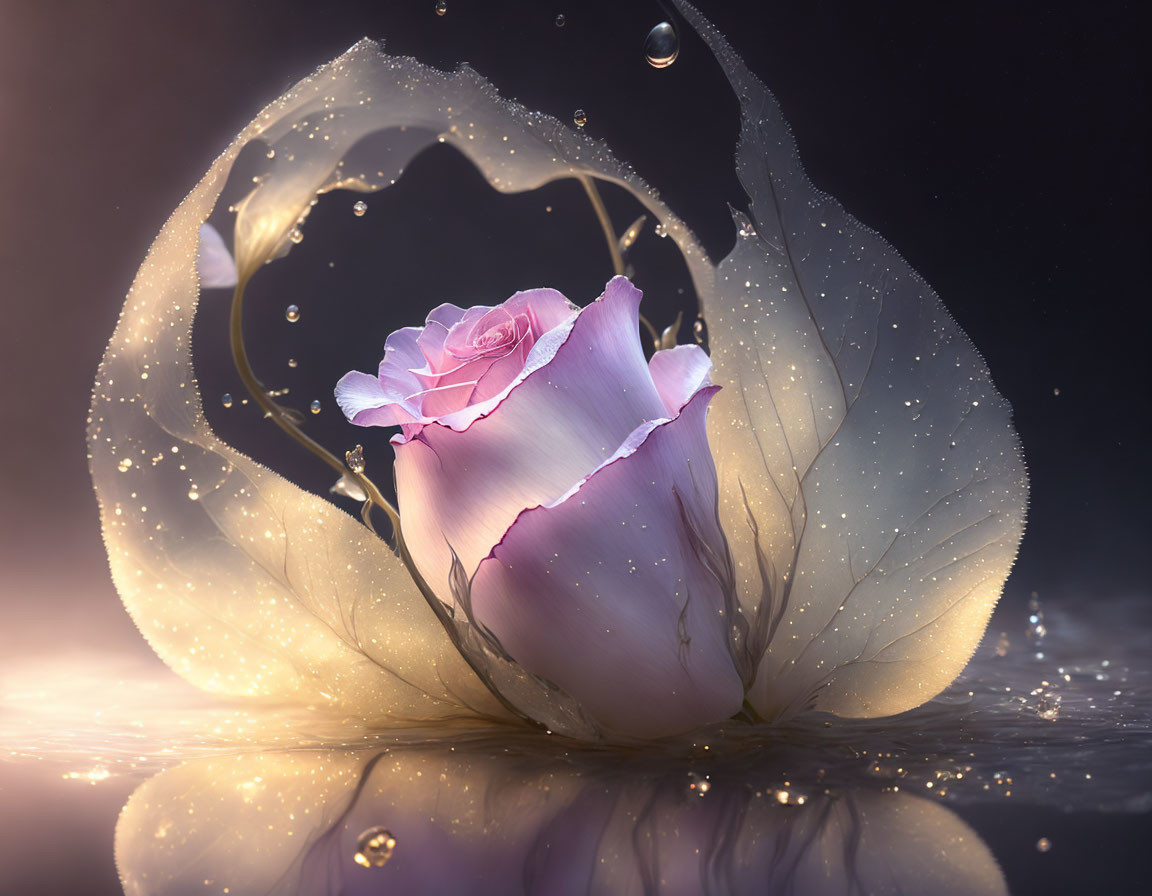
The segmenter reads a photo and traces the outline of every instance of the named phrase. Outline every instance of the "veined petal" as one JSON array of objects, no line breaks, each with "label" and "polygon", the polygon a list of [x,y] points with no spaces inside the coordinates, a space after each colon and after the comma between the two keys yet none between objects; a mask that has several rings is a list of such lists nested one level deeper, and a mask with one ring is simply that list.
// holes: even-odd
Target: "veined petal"
[{"label": "veined petal", "polygon": [[716,388],[705,388],[692,399],[676,419],[656,424],[636,448],[607,462],[560,502],[523,511],[477,571],[472,583],[472,607],[477,619],[489,627],[512,657],[526,669],[553,682],[577,699],[603,727],[628,736],[653,737],[671,734],[730,717],[740,709],[744,690],[727,645],[723,585],[703,556],[726,557],[723,539],[715,520],[716,481],[705,433],[705,409]]}]

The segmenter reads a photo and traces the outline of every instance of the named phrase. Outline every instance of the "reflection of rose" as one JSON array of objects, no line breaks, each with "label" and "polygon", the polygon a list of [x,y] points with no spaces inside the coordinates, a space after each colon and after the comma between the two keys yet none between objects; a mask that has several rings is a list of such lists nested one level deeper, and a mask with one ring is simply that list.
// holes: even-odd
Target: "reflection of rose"
[{"label": "reflection of rose", "polygon": [[422,329],[408,328],[390,335],[377,378],[352,371],[337,386],[337,399],[348,418],[359,425],[401,425],[395,439],[397,484],[405,541],[422,576],[445,603],[471,601],[471,610],[521,666],[567,690],[604,728],[645,737],[676,732],[732,716],[741,706],[744,688],[728,648],[726,615],[727,547],[716,516],[717,483],[705,431],[706,405],[719,388],[709,385],[710,359],[695,345],[660,351],[646,364],[638,335],[639,291],[624,277],[616,277],[599,300],[578,313],[558,292],[543,289],[519,293],[497,308],[439,306]]},{"label": "reflection of rose", "polygon": [[[717,761],[699,767],[648,755],[637,761],[585,753],[549,753],[544,739],[516,740],[505,730],[486,740],[468,739],[407,745],[398,742],[378,756],[351,750],[260,752],[202,758],[165,771],[139,786],[120,815],[115,836],[117,868],[128,896],[174,896],[203,892],[282,894],[523,894],[527,896],[686,896],[690,894],[834,896],[901,893],[940,896],[1007,896],[1007,885],[992,853],[973,829],[944,804],[901,792],[819,786],[803,804],[782,792],[774,763]],[[360,862],[366,834],[385,828],[395,848],[376,852],[373,863]],[[698,788],[688,770],[707,767],[711,780],[707,792]]]}]

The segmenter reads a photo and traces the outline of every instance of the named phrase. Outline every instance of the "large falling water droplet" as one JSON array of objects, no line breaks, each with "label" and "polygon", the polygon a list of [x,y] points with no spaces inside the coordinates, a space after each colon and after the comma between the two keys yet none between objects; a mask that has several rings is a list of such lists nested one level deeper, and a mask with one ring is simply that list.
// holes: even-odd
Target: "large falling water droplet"
[{"label": "large falling water droplet", "polygon": [[288,322],[294,323],[300,320],[300,311],[297,305],[291,304],[285,308],[285,317]]},{"label": "large falling water droplet", "polygon": [[360,834],[357,843],[357,850],[353,857],[355,863],[367,868],[379,868],[384,866],[392,856],[397,841],[386,828],[378,826],[367,829]]},{"label": "large falling water droplet", "polygon": [[583,128],[587,122],[587,116],[585,110],[581,109],[576,109],[573,114],[573,120],[576,126],[580,128]]},{"label": "large falling water droplet", "polygon": [[678,56],[679,48],[679,38],[673,26],[667,22],[662,22],[650,30],[645,40],[644,47],[645,56],[648,63],[655,68],[663,68],[672,64]]},{"label": "large falling water droplet", "polygon": [[561,13],[556,15],[554,20],[556,27],[561,28],[566,24],[566,19],[565,15]]},{"label": "large falling water droplet", "polygon": [[447,5],[446,0],[439,0],[435,5],[435,11],[438,16],[444,16],[447,10]]},{"label": "large falling water droplet", "polygon": [[233,404],[233,396],[229,393],[224,393],[221,397],[221,402],[222,406],[226,408],[230,408]]},{"label": "large falling water droplet", "polygon": [[367,210],[367,203],[361,200],[354,203],[353,208],[354,215],[358,217],[363,216]]},{"label": "large falling water droplet", "polygon": [[315,415],[320,413],[322,408],[321,402],[317,399],[314,399],[310,404],[310,409],[311,413]]}]

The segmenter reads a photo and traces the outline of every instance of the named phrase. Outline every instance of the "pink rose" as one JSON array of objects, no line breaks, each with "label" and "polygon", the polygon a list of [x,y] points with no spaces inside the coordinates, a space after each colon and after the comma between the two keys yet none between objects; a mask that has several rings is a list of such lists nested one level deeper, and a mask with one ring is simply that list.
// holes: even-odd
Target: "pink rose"
[{"label": "pink rose", "polygon": [[450,582],[454,553],[469,579],[472,610],[518,664],[564,689],[606,730],[642,738],[674,733],[733,716],[741,707],[745,689],[730,650],[731,562],[717,516],[717,480],[704,428],[708,403],[719,387],[709,385],[710,359],[695,345],[660,351],[646,364],[637,330],[640,293],[625,277],[615,277],[595,303],[578,310],[554,289],[520,292],[495,308],[440,305],[421,328],[406,328],[389,335],[377,377],[351,371],[338,383],[335,396],[346,416],[357,425],[401,426],[393,440],[399,505],[405,541],[419,572],[443,602],[453,603]]}]

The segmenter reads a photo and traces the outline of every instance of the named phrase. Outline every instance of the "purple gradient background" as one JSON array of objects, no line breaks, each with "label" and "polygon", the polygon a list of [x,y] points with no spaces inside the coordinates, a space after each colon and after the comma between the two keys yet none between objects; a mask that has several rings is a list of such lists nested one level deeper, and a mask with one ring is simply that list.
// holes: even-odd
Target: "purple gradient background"
[{"label": "purple gradient background", "polygon": [[[1150,488],[1147,470],[1148,286],[1147,82],[1135,11],[1118,2],[1064,15],[1038,5],[971,4],[951,10],[828,2],[766,4],[745,1],[701,5],[782,99],[812,178],[887,237],[934,286],[987,359],[997,384],[1014,405],[1033,480],[1029,533],[1003,603],[1018,611],[1032,589],[1053,596],[1149,593]],[[222,148],[265,102],[363,35],[387,38],[387,49],[444,66],[466,57],[496,82],[509,56],[522,51],[540,62],[538,82],[518,92],[527,105],[562,114],[585,97],[628,90],[618,82],[574,81],[540,44],[541,22],[566,12],[565,41],[581,41],[589,54],[634,52],[648,27],[663,17],[657,4],[484,4],[450,0],[449,16],[435,17],[432,0],[402,3],[34,2],[0,0],[0,532],[0,666],[98,647],[163,670],[124,612],[110,582],[85,460],[84,424],[94,372],[136,268],[162,223]],[[85,878],[92,893],[112,884],[111,823],[130,787],[123,781],[88,788],[59,782],[36,791],[34,778],[0,763],[0,803],[27,805],[38,792],[40,809],[0,826],[0,868],[19,855],[31,867],[43,856],[45,893]],[[661,121],[652,141],[678,130],[678,161],[643,145],[645,128],[597,131],[664,193],[688,222],[705,220],[702,238],[713,253],[726,248],[722,199],[739,198],[729,164],[713,183],[686,187],[683,166],[708,123]],[[50,861],[68,831],[83,843],[70,869]],[[716,103],[734,137],[734,104]],[[678,90],[719,90],[719,77]],[[104,841],[91,839],[102,816]],[[6,871],[0,889],[18,884]]]}]

